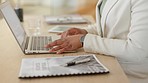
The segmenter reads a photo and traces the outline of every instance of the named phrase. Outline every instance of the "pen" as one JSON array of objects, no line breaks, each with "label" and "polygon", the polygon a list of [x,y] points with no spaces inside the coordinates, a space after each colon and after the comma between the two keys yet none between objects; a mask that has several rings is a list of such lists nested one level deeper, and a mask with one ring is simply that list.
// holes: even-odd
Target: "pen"
[{"label": "pen", "polygon": [[74,61],[66,63],[65,67],[66,66],[69,67],[67,66],[72,66],[78,64],[89,62],[91,59],[89,58],[87,58],[82,60],[76,61]]}]

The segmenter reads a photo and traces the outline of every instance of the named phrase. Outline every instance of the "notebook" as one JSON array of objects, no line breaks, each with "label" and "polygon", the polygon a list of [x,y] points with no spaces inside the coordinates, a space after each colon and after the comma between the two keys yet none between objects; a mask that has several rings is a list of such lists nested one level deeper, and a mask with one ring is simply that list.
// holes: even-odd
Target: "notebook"
[{"label": "notebook", "polygon": [[28,78],[45,77],[50,77],[59,76],[63,76],[80,75],[97,74],[105,74],[109,73],[109,70],[98,60],[94,54],[89,54],[85,55],[71,56],[58,57],[54,57],[40,58],[26,58],[22,59],[22,61],[19,74],[19,78]]},{"label": "notebook", "polygon": [[60,15],[58,16],[44,16],[45,20],[46,23],[51,24],[85,24],[90,23],[88,20],[79,15]]},{"label": "notebook", "polygon": [[[14,10],[9,2],[10,1],[7,1],[3,3],[0,6],[0,11],[1,13],[8,25],[16,40],[23,52],[23,53],[28,54],[36,54],[45,53],[49,53],[49,51],[50,49],[45,48],[46,45],[52,42],[57,38],[59,37],[57,36],[40,36],[42,35],[36,36],[28,36],[25,31],[22,25],[21,24],[21,23]],[[75,51],[66,51],[69,52],[77,52]]]}]

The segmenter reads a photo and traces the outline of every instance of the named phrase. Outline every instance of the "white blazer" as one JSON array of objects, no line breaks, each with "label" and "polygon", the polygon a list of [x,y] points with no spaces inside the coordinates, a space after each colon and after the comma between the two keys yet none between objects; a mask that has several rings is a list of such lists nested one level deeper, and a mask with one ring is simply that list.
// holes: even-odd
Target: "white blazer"
[{"label": "white blazer", "polygon": [[86,36],[84,40],[84,47],[83,47],[86,52],[98,53],[103,54],[110,56],[116,56],[118,60],[127,75],[131,80],[134,83],[148,83],[148,0],[107,0],[107,1],[102,12],[102,17],[100,20],[100,13],[98,7],[100,4],[102,0],[99,0],[99,1],[96,7],[96,24],[92,25],[90,25],[85,29],[89,32]]}]

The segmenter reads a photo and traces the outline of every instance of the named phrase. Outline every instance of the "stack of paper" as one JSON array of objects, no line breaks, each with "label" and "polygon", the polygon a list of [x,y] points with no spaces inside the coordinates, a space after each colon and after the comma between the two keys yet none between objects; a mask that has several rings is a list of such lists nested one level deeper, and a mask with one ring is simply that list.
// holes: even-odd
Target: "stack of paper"
[{"label": "stack of paper", "polygon": [[45,18],[45,22],[51,24],[85,24],[90,22],[86,19],[79,15],[62,15],[60,16],[44,16]]}]

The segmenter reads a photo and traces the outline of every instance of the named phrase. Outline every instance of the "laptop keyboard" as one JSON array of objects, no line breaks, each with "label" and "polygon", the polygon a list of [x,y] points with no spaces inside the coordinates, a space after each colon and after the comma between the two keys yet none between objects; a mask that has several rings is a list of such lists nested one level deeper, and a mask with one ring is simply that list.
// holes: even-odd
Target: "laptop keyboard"
[{"label": "laptop keyboard", "polygon": [[47,51],[50,50],[44,47],[52,41],[51,36],[33,36],[32,38],[30,50],[43,51]]}]

